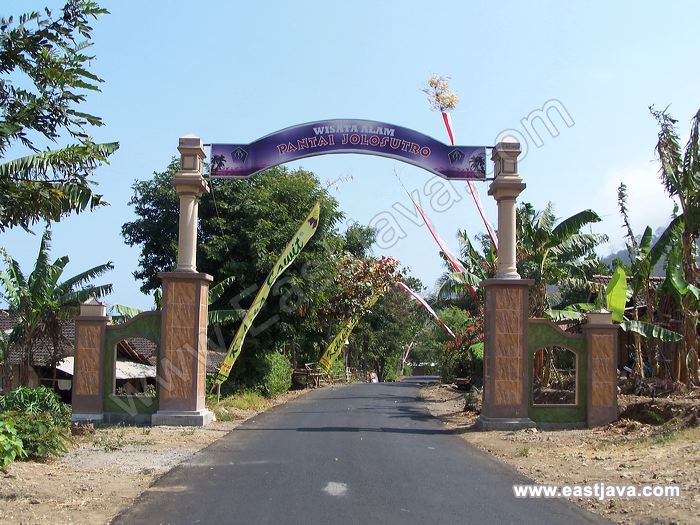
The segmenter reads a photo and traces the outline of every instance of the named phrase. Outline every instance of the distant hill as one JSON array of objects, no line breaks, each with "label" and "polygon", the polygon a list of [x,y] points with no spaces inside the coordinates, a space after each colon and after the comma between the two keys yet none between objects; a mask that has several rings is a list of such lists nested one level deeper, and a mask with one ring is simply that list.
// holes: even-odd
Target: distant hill
[{"label": "distant hill", "polygon": [[[614,259],[618,258],[626,264],[630,262],[628,253],[626,249],[621,249],[621,250],[600,258],[605,264],[611,267]],[[665,270],[666,258],[662,258],[652,271],[652,276],[665,276]],[[665,229],[665,227],[660,227],[653,233],[652,240],[652,246],[661,235]],[[697,260],[700,265],[700,253],[696,260]],[[641,238],[641,236],[637,239]]]}]

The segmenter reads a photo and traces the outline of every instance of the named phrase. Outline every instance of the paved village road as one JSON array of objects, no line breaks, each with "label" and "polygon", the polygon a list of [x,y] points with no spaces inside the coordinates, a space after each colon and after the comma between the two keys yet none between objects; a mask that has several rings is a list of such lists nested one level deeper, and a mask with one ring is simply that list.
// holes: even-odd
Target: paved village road
[{"label": "paved village road", "polygon": [[528,482],[523,477],[451,433],[420,404],[417,383],[408,381],[400,383],[364,384],[319,389],[252,419],[167,474],[139,498],[134,506],[113,521],[117,524],[272,524],[335,525],[356,524],[489,524],[606,523],[603,519],[562,500],[515,499],[512,484]]}]

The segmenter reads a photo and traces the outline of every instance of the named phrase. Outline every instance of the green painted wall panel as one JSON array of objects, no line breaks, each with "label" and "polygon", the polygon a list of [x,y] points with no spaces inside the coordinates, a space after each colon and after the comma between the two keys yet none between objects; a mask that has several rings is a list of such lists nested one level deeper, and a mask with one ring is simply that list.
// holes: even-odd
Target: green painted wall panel
[{"label": "green painted wall panel", "polygon": [[[565,333],[551,322],[534,321],[530,320],[528,327],[528,396],[529,418],[536,422],[549,423],[578,423],[585,422],[587,418],[587,345],[583,335]],[[540,349],[549,346],[556,346],[566,348],[576,354],[577,376],[576,384],[577,394],[577,403],[573,405],[552,406],[540,405],[533,405],[533,392],[534,354]]]},{"label": "green painted wall panel", "polygon": [[118,396],[113,394],[114,382],[114,369],[116,344],[123,339],[134,337],[144,338],[150,340],[160,348],[161,338],[161,318],[160,311],[154,312],[143,312],[124,324],[106,327],[104,355],[103,410],[107,413],[126,413],[151,414],[158,411],[158,397],[134,396]]}]

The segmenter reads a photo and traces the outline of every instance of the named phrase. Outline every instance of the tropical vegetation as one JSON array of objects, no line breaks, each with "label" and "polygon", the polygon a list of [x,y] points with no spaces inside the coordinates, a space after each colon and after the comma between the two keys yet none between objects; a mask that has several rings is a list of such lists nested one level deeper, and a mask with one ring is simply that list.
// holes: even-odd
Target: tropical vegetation
[{"label": "tropical vegetation", "polygon": [[113,269],[111,262],[99,265],[67,278],[63,279],[63,273],[69,262],[68,256],[60,256],[51,263],[50,256],[51,231],[47,229],[42,237],[37,258],[29,275],[25,276],[19,264],[4,248],[0,248],[0,255],[5,267],[0,273],[0,297],[8,305],[7,312],[16,322],[9,335],[8,342],[19,355],[19,360],[23,365],[21,383],[27,385],[29,368],[34,362],[34,353],[39,344],[47,346],[49,350],[50,365],[54,367],[64,356],[66,350],[72,346],[72,341],[67,340],[62,329],[62,322],[78,315],[79,303],[91,297],[99,298],[111,292],[112,284],[92,284],[93,280]]},{"label": "tropical vegetation", "polygon": [[[95,143],[87,133],[89,128],[103,126],[102,119],[79,109],[88,93],[98,91],[102,80],[88,69],[94,57],[86,53],[91,45],[91,21],[108,12],[90,0],[68,0],[59,14],[48,9],[19,16],[0,19],[0,176],[0,231],[18,226],[27,229],[37,221],[57,221],[69,214],[97,208],[106,204],[103,196],[95,192],[93,174],[118,148],[118,143]],[[6,159],[8,152],[27,152],[18,158]],[[63,147],[49,148],[60,141],[72,141]]]}]

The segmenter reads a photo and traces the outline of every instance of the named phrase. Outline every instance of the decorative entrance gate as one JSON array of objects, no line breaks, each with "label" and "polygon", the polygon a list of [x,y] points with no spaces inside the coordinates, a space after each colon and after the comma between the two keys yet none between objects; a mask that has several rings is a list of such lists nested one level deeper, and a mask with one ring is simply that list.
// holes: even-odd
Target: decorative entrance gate
[{"label": "decorative entrance gate", "polygon": [[[110,386],[114,340],[124,331],[111,327],[102,305],[85,304],[77,321],[73,411],[73,420],[128,420],[173,425],[206,425],[213,417],[204,405],[208,302],[207,297],[211,276],[196,271],[198,200],[209,188],[202,175],[202,160],[206,157],[201,139],[187,135],[179,139],[180,169],[173,182],[180,199],[177,270],[158,275],[163,281],[163,305],[160,314],[140,314],[130,325],[129,336],[144,336],[158,343],[157,398],[148,405],[113,393]],[[577,353],[576,386],[573,406],[558,408],[533,405],[530,379],[531,341],[544,337],[559,341],[566,336],[543,328],[543,322],[528,320],[528,291],[531,281],[521,279],[516,269],[516,198],[526,187],[517,172],[517,159],[521,151],[518,142],[505,140],[491,150],[495,177],[488,190],[498,203],[498,267],[496,277],[482,282],[486,290],[483,411],[480,421],[484,428],[515,428],[548,422],[601,424],[616,419],[616,335],[609,314],[591,313],[585,329],[586,352],[579,343],[561,344]],[[329,120],[310,123],[281,130],[249,144],[212,144],[212,176],[247,177],[276,165],[310,156],[340,153],[358,153],[389,157],[417,166],[449,180],[485,179],[485,146],[448,146],[416,131],[384,123],[361,120]],[[139,333],[140,326],[148,326],[148,333]],[[153,322],[159,323],[160,330],[154,329]]]}]

